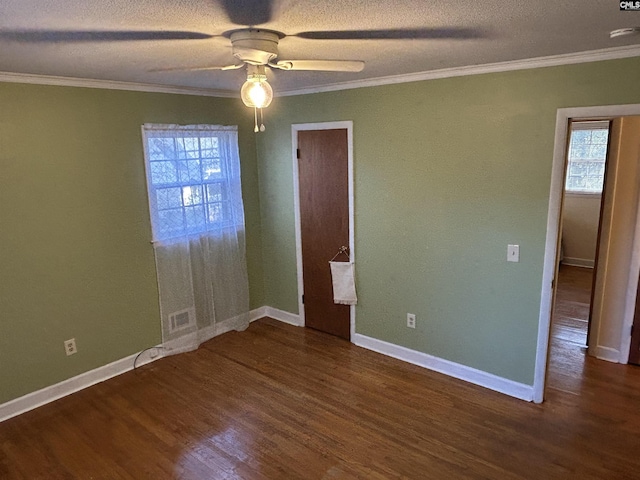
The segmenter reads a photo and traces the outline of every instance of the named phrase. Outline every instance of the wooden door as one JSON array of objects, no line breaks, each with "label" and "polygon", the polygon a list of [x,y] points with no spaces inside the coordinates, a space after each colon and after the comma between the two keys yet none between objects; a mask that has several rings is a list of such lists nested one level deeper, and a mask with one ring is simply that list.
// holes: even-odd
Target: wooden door
[{"label": "wooden door", "polygon": [[634,319],[632,329],[631,339],[631,343],[628,362],[633,364],[640,365],[640,282],[639,280],[638,290],[636,298],[636,302]]},{"label": "wooden door", "polygon": [[[343,245],[349,247],[348,138],[346,129],[298,131],[298,158],[301,241],[302,247],[303,301],[305,321],[305,326],[350,340],[350,309],[348,305],[334,304],[329,262]],[[346,256],[342,255],[335,261],[347,261]]]}]

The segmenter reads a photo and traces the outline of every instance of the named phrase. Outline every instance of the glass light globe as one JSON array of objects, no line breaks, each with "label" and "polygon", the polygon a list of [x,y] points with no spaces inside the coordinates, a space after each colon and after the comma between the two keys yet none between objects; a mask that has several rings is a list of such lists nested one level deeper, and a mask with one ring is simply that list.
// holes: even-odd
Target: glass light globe
[{"label": "glass light globe", "polygon": [[272,88],[266,79],[254,78],[249,78],[243,85],[241,89],[241,97],[244,104],[249,107],[264,108],[269,106],[273,98],[273,92]]}]

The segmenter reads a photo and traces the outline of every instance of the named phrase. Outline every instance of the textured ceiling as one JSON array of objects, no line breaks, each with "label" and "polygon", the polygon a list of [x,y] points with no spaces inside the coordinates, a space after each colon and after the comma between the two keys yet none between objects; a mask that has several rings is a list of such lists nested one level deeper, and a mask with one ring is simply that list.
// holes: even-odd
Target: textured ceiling
[{"label": "textured ceiling", "polygon": [[[624,46],[640,43],[640,36],[609,39],[608,32],[614,29],[640,25],[640,12],[620,12],[618,2],[610,0],[582,0],[578,2],[559,2],[555,0],[518,1],[490,0],[427,1],[351,0],[276,0],[272,2],[254,0],[1,0],[0,5],[0,71],[223,90],[237,92],[244,76],[243,71],[151,72],[160,68],[234,64],[230,42],[222,33],[250,24],[285,33],[286,37],[280,41],[280,59],[331,59],[364,60],[367,64],[361,73],[310,72],[268,72],[269,79],[277,93],[339,83],[387,76]],[[349,39],[322,39],[323,34],[314,32],[345,30],[379,31],[375,33],[351,34]],[[175,32],[199,33],[206,38],[162,39],[162,34],[145,32],[167,32],[166,36],[176,36]],[[416,38],[424,35],[426,28],[429,36],[451,36],[459,38]],[[371,39],[366,36],[400,36],[400,39]]]}]

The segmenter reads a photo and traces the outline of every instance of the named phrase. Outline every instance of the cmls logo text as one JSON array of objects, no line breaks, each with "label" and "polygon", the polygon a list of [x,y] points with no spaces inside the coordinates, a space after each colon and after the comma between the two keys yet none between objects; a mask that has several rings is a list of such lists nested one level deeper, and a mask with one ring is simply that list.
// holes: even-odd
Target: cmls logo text
[{"label": "cmls logo text", "polygon": [[620,10],[623,11],[640,11],[640,1],[620,1]]}]

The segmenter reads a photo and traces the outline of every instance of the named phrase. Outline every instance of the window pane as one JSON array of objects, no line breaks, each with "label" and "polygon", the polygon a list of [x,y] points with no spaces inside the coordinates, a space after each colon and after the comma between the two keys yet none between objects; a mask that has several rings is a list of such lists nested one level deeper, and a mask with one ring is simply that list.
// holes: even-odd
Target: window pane
[{"label": "window pane", "polygon": [[603,162],[589,162],[588,167],[588,175],[600,177],[604,176],[605,167],[605,163]]},{"label": "window pane", "polygon": [[204,137],[200,137],[200,147],[202,150],[209,149],[215,149],[217,150],[219,144],[218,141],[218,137],[208,137],[202,136]]},{"label": "window pane", "polygon": [[585,162],[572,162],[569,166],[569,174],[572,176],[582,176],[587,174],[588,172],[588,168]]},{"label": "window pane", "polygon": [[201,204],[200,206],[188,207],[185,208],[185,215],[186,225],[187,229],[191,232],[196,231],[203,231],[205,224],[204,208]]},{"label": "window pane", "polygon": [[200,183],[201,179],[200,166],[198,160],[191,160],[189,161],[181,161],[177,162],[177,166],[179,174],[179,178],[181,183]]},{"label": "window pane", "polygon": [[608,130],[606,129],[601,129],[597,130],[593,130],[591,136],[591,143],[596,144],[605,144],[606,146],[608,139]]},{"label": "window pane", "polygon": [[182,187],[182,191],[183,203],[186,206],[201,204],[203,203],[202,198],[202,188],[199,184],[195,186],[188,186]]},{"label": "window pane", "polygon": [[218,158],[214,158],[210,159],[202,159],[202,166],[203,176],[205,180],[220,177],[221,170],[220,159]]},{"label": "window pane", "polygon": [[213,203],[208,205],[208,223],[221,223],[224,219],[222,204],[220,203]]},{"label": "window pane", "polygon": [[587,145],[573,145],[572,143],[571,148],[571,152],[570,157],[573,159],[584,159],[588,158],[589,150],[589,146]]},{"label": "window pane", "polygon": [[175,233],[179,232],[183,230],[183,214],[182,209],[172,209],[170,210],[158,211],[159,229],[160,235],[171,236]]},{"label": "window pane", "polygon": [[572,145],[578,146],[583,145],[589,145],[591,138],[591,130],[577,130],[572,132],[571,141]]},{"label": "window pane", "polygon": [[207,202],[210,203],[221,202],[223,199],[222,184],[207,184]]},{"label": "window pane", "polygon": [[156,205],[159,210],[164,210],[174,208],[178,208],[182,207],[181,189],[178,186],[173,188],[164,188],[156,190]]},{"label": "window pane", "polygon": [[170,160],[175,158],[175,152],[173,139],[169,138],[150,138],[148,142],[148,152],[150,161],[157,160]]},{"label": "window pane", "polygon": [[175,183],[178,181],[178,177],[174,162],[168,161],[155,161],[150,163],[151,177],[151,182],[155,185],[171,183]]},{"label": "window pane", "polygon": [[607,147],[606,144],[600,144],[596,145],[591,145],[589,148],[589,153],[588,158],[591,159],[600,159],[604,160],[606,156],[606,151]]},{"label": "window pane", "polygon": [[601,191],[603,182],[602,181],[602,177],[594,176],[588,176],[585,180],[585,185],[587,190],[592,191]]}]

